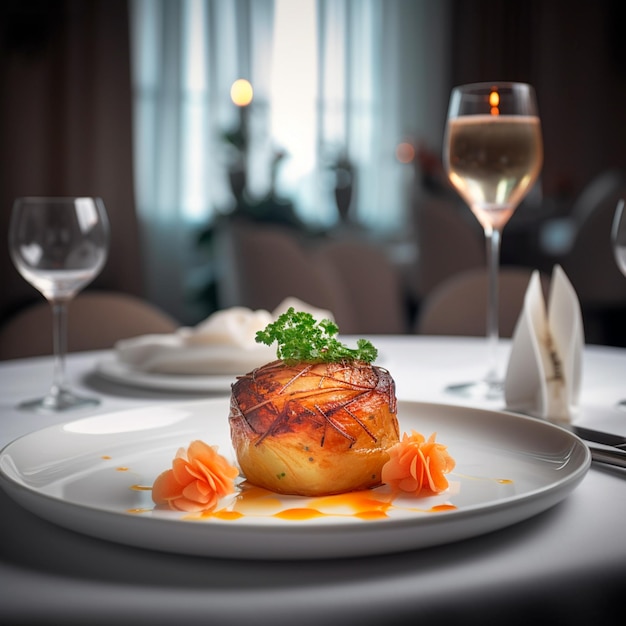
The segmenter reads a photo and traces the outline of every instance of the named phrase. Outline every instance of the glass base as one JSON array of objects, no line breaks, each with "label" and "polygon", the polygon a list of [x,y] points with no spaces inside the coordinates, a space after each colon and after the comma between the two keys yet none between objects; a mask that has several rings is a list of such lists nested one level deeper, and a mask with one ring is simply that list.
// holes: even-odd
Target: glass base
[{"label": "glass base", "polygon": [[49,412],[58,412],[96,406],[100,404],[100,400],[96,398],[80,397],[65,389],[58,390],[54,389],[45,396],[41,398],[24,402],[18,405],[18,409],[44,413]]},{"label": "glass base", "polygon": [[453,395],[477,399],[482,399],[495,400],[504,398],[504,382],[499,380],[482,380],[480,381],[455,384],[447,386],[445,391]]}]

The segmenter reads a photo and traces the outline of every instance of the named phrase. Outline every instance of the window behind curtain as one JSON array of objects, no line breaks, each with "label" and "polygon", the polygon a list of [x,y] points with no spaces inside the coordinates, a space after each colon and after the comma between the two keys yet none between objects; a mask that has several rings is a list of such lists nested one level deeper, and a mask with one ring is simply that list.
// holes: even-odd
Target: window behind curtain
[{"label": "window behind curtain", "polygon": [[173,297],[183,300],[190,267],[197,263],[192,251],[193,229],[211,222],[217,212],[228,212],[234,202],[229,187],[225,148],[221,134],[235,125],[239,115],[228,94],[233,81],[241,76],[250,80],[256,93],[249,112],[253,132],[248,186],[257,197],[269,191],[272,151],[282,149],[289,155],[281,162],[276,192],[292,201],[301,219],[315,227],[331,225],[337,219],[330,162],[344,151],[356,169],[355,218],[378,232],[406,232],[409,190],[414,171],[394,158],[397,144],[412,135],[439,150],[448,95],[440,90],[445,80],[447,2],[384,0],[131,0],[135,101],[135,149],[137,204],[146,231],[147,267],[156,268],[151,291],[162,293],[164,307]]}]

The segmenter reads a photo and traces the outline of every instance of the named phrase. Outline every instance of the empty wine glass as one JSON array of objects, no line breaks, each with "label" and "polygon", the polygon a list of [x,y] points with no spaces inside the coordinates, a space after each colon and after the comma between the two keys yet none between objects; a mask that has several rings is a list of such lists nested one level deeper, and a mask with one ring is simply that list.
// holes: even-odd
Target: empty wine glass
[{"label": "empty wine glass", "polygon": [[468,205],[483,228],[487,245],[488,281],[487,331],[489,355],[487,374],[482,380],[450,386],[448,391],[462,395],[487,398],[500,398],[503,394],[503,384],[497,370],[497,350],[499,338],[498,311],[498,282],[501,233],[519,204],[533,186],[539,175],[543,160],[543,141],[534,90],[530,85],[510,82],[494,82],[465,85],[454,88],[451,94],[447,120],[444,147],[444,162],[450,181]]},{"label": "empty wine glass", "polygon": [[109,229],[105,208],[101,199],[88,197],[63,198],[45,197],[17,198],[13,207],[9,231],[9,248],[12,260],[20,274],[50,302],[53,315],[53,337],[54,369],[52,386],[45,397],[21,403],[20,408],[38,411],[62,411],[73,408],[99,404],[97,399],[77,396],[68,389],[65,378],[65,362],[67,338],[67,306],[74,296],[97,276],[106,262],[108,251]]},{"label": "empty wine glass", "polygon": [[[615,261],[622,274],[626,277],[626,220],[625,201],[621,198],[617,205],[612,226],[611,235],[612,245]],[[626,410],[626,399],[619,402],[618,405],[621,409]]]}]

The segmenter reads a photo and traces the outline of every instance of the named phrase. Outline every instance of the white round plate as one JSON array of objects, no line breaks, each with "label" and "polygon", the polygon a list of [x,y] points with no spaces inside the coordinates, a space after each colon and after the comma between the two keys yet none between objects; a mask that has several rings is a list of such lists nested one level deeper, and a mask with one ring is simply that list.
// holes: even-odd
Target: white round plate
[{"label": "white round plate", "polygon": [[[430,547],[473,537],[517,523],[548,509],[566,497],[583,478],[591,463],[589,451],[576,436],[547,422],[512,414],[454,406],[399,402],[398,413],[401,431],[417,430],[427,436],[436,431],[438,441],[446,445],[458,464],[449,476],[450,490],[437,496],[397,499],[383,519],[361,519],[349,514],[329,514],[298,520],[275,516],[271,510],[230,520],[153,510],[149,491],[137,487],[150,486],[158,474],[169,467],[178,448],[198,439],[219,447],[220,452],[234,461],[227,420],[229,400],[215,399],[110,413],[46,428],[13,441],[0,454],[0,482],[13,499],[34,513],[57,524],[88,535],[145,548],[203,556],[257,559],[308,559],[362,556]],[[309,499],[271,495],[275,512],[302,510],[312,505]]]},{"label": "white round plate", "polygon": [[165,374],[146,372],[137,369],[112,357],[103,359],[97,364],[96,371],[99,375],[108,380],[122,385],[146,389],[155,389],[163,391],[194,393],[230,393],[232,383],[236,380],[236,375],[203,375]]}]

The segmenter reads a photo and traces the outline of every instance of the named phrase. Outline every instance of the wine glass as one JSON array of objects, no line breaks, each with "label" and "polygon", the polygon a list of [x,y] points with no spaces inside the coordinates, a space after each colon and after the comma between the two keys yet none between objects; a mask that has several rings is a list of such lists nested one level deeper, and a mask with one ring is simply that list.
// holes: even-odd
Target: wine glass
[{"label": "wine glass", "polygon": [[500,398],[503,393],[503,383],[497,371],[497,350],[499,338],[499,261],[502,230],[537,179],[543,162],[543,142],[534,89],[529,84],[510,82],[465,84],[453,89],[450,98],[444,142],[444,164],[450,181],[468,205],[483,228],[487,246],[488,286],[487,319],[488,367],[485,377],[478,381],[452,385],[446,390],[461,395],[485,398]]},{"label": "wine glass", "polygon": [[52,386],[47,394],[42,398],[21,403],[20,408],[38,411],[58,411],[98,404],[98,399],[78,397],[67,388],[65,377],[65,361],[67,338],[67,307],[72,298],[98,275],[106,261],[108,251],[109,225],[104,205],[101,199],[88,197],[61,198],[49,197],[26,197],[16,199],[13,207],[9,231],[9,248],[12,260],[20,274],[51,303],[53,318],[53,335],[54,369]]},{"label": "wine glass", "polygon": [[[621,198],[617,205],[612,226],[611,235],[612,244],[615,261],[622,274],[626,277],[626,220],[625,201]],[[626,399],[618,402],[618,407],[626,411]]]}]

